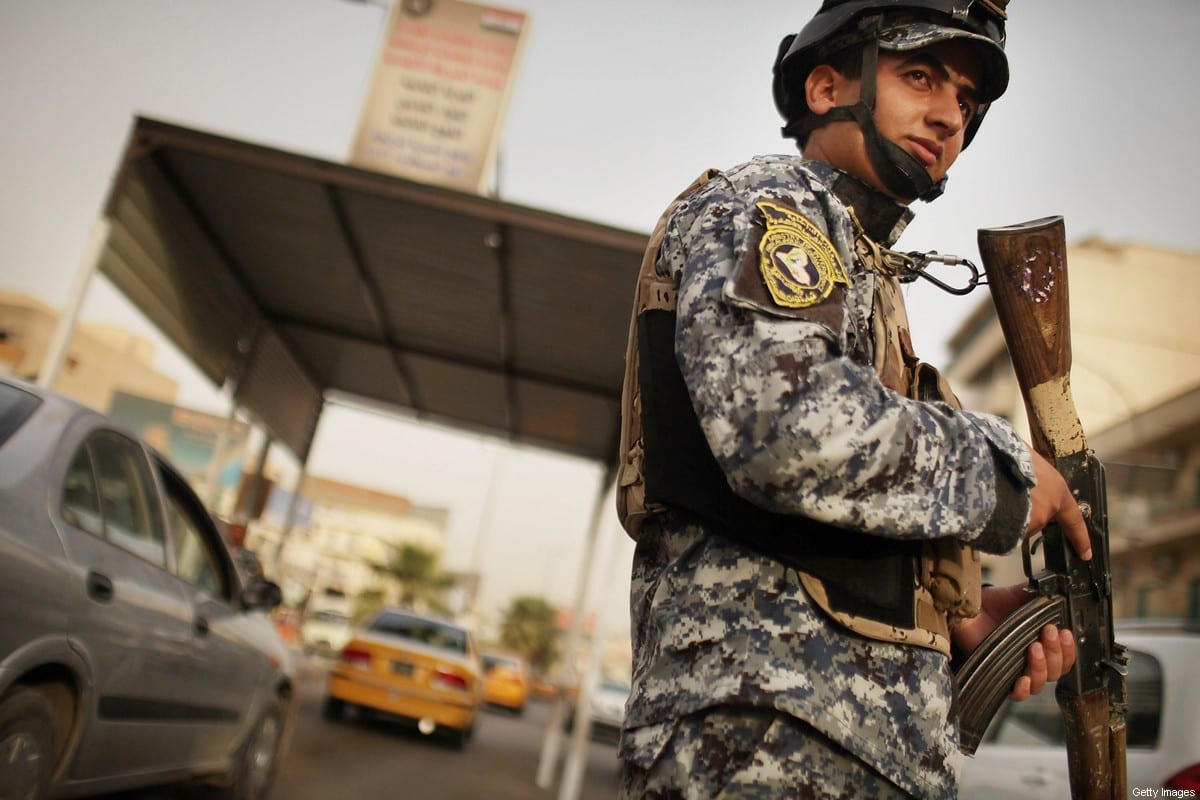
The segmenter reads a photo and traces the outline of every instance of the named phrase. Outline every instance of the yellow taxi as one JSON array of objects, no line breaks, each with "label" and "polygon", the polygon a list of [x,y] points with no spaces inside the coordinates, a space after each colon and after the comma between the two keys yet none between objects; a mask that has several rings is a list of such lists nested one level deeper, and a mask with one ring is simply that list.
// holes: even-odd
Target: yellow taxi
[{"label": "yellow taxi", "polygon": [[400,608],[388,608],[377,613],[346,643],[329,673],[323,710],[327,719],[340,719],[347,708],[379,713],[415,725],[423,735],[446,734],[460,748],[470,739],[483,699],[482,665],[471,631],[453,621]]},{"label": "yellow taxi", "polygon": [[481,656],[484,670],[484,699],[488,705],[500,707],[521,714],[524,710],[529,695],[530,679],[529,667],[522,657],[513,653],[494,650],[485,650]]}]

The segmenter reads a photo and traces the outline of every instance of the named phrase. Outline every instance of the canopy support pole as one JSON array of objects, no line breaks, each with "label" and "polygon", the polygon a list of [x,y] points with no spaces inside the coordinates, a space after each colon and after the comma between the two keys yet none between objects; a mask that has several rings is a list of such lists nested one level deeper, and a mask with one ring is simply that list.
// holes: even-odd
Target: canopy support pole
[{"label": "canopy support pole", "polygon": [[599,683],[603,669],[604,651],[610,628],[611,612],[614,606],[607,599],[617,577],[619,535],[623,536],[623,531],[612,531],[607,538],[608,552],[602,573],[603,577],[597,596],[594,631],[587,672],[580,688],[563,776],[557,800],[580,800],[587,761],[587,752],[592,726],[592,698]]},{"label": "canopy support pole", "polygon": [[562,679],[543,741],[535,783],[539,788],[546,789],[552,785],[558,760],[561,753],[567,700],[565,696],[567,688],[576,682],[576,662],[579,649],[586,601],[600,538],[599,531],[608,494],[608,490],[613,474],[611,470],[605,470],[600,483],[587,534],[587,555],[582,562],[563,662],[564,668]]},{"label": "canopy support pole", "polygon": [[111,224],[108,216],[102,216],[93,224],[82,264],[79,269],[68,301],[62,312],[38,374],[36,382],[41,387],[52,389],[67,355],[69,344],[77,324],[80,311],[93,277],[98,271],[101,258],[108,240]]}]

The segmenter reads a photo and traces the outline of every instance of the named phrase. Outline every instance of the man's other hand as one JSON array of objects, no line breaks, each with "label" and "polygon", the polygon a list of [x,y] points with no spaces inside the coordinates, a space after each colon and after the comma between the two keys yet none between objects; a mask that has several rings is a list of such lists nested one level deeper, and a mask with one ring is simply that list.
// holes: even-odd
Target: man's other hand
[{"label": "man's other hand", "polygon": [[[1047,684],[1056,681],[1073,667],[1076,657],[1075,641],[1070,631],[1053,625],[1045,625],[1037,642],[1031,643],[1026,652],[1025,672],[1014,682],[1009,698],[1019,701],[1041,692]],[[1000,622],[1035,595],[1027,590],[1027,584],[1017,584],[1006,587],[985,587],[982,592],[980,613],[975,617],[964,621],[954,633],[955,644],[966,653],[970,653]]]}]

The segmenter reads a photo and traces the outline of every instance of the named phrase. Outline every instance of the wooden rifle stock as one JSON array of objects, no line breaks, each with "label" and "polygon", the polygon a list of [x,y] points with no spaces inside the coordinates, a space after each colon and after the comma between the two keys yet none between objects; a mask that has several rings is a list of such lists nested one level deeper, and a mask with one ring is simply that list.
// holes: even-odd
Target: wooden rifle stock
[{"label": "wooden rifle stock", "polygon": [[1065,230],[1062,218],[1053,216],[1014,226],[979,230],[979,246],[990,291],[1025,402],[1034,450],[1051,460],[1086,451],[1086,442],[1070,391],[1071,350],[1066,259]]},{"label": "wooden rifle stock", "polygon": [[[1068,766],[1073,800],[1109,800],[1126,797],[1124,649],[1114,642],[1103,467],[1089,450],[1070,390],[1071,352],[1065,235],[1063,218],[1055,216],[1008,227],[979,230],[979,245],[985,273],[1027,410],[1033,448],[1055,464],[1080,502],[1092,542],[1093,560],[1082,562],[1056,525],[1049,525],[1036,540],[1023,542],[1024,567],[1037,597],[1016,612],[979,645],[957,673],[962,750],[973,753],[992,717],[1024,669],[1025,651],[1048,622],[1067,626],[1075,635],[1078,656],[1074,668],[1060,679],[1055,694],[1066,721]],[[1046,566],[1035,573],[1031,553],[1041,544]]]}]

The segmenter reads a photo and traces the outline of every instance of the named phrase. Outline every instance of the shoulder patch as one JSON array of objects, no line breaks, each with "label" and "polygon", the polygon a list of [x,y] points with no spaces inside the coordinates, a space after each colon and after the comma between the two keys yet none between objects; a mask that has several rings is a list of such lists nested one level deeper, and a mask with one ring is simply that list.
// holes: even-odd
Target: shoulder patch
[{"label": "shoulder patch", "polygon": [[838,283],[850,287],[850,280],[834,246],[820,230],[795,209],[772,201],[762,200],[755,205],[764,215],[766,230],[759,244],[759,266],[764,283],[775,303],[786,308],[805,308],[813,306],[828,298]]}]

